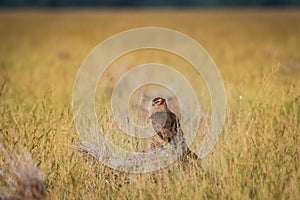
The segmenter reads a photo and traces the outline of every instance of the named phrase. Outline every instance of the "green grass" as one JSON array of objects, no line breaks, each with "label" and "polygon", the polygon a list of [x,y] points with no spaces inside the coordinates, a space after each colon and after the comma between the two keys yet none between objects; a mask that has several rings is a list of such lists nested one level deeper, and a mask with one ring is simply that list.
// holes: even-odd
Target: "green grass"
[{"label": "green grass", "polygon": [[[207,11],[203,10],[179,11],[113,11],[95,10],[19,11],[0,11],[0,143],[11,153],[22,145],[29,153],[45,176],[48,199],[100,199],[104,198],[135,199],[274,199],[300,199],[300,173],[299,169],[300,149],[299,133],[300,127],[300,37],[300,14],[298,10],[279,10]],[[202,166],[191,163],[190,168],[184,171],[176,164],[157,172],[138,175],[129,175],[112,170],[86,157],[82,157],[72,146],[81,140],[74,127],[71,106],[73,84],[80,64],[92,49],[99,43],[113,34],[132,28],[145,26],[159,26],[174,29],[189,35],[203,45],[216,63],[224,80],[227,97],[227,117],[223,132],[213,152],[202,161]],[[205,112],[209,113],[209,96],[202,82],[187,63],[178,57],[163,52],[147,50],[126,55],[117,60],[106,73],[97,90],[97,104],[99,114],[108,112],[108,99],[114,84],[123,71],[115,70],[125,62],[125,71],[145,62],[161,62],[172,66],[186,76],[191,82]],[[108,134],[115,135],[112,119],[107,115],[102,126],[106,128]],[[4,154],[0,154],[0,172],[10,169]],[[6,184],[0,179],[1,186]]]}]

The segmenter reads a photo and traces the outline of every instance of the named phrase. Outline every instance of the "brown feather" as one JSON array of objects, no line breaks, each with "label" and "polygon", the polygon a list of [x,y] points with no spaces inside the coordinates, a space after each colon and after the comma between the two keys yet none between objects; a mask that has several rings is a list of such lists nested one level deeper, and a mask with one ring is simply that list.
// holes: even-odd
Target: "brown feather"
[{"label": "brown feather", "polygon": [[163,141],[168,143],[172,145],[176,149],[178,153],[182,154],[182,156],[186,157],[186,156],[190,157],[194,159],[198,159],[198,156],[189,149],[184,136],[183,132],[180,127],[180,123],[178,117],[172,112],[168,109],[165,99],[161,98],[162,97],[158,97],[152,100],[152,108],[150,111],[150,117],[152,124],[153,128],[155,131]]}]

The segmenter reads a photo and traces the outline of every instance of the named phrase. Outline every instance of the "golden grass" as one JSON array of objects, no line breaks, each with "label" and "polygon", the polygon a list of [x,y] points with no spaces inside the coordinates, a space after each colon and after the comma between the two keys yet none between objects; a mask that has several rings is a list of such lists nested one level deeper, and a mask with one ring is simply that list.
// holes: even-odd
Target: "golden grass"
[{"label": "golden grass", "polygon": [[[253,199],[300,199],[299,165],[300,153],[299,137],[300,123],[300,50],[300,14],[298,10],[252,10],[234,11],[230,10],[218,11],[193,10],[173,11],[133,11],[76,10],[38,11],[9,11],[1,10],[0,17],[0,143],[7,149],[17,148],[20,144],[29,152],[46,178],[47,195],[49,199],[98,199],[107,198],[118,199]],[[80,64],[93,47],[111,35],[127,29],[145,26],[159,26],[174,29],[189,35],[205,47],[218,66],[224,81],[228,100],[227,117],[223,133],[214,151],[202,161],[202,168],[191,162],[190,169],[183,171],[176,164],[157,172],[138,175],[129,175],[112,170],[87,158],[82,157],[72,148],[80,139],[76,132],[72,118],[71,105],[73,84]],[[208,102],[209,97],[202,83],[187,63],[174,56],[156,51],[142,51],[132,55],[126,55],[112,64],[112,69],[125,62],[128,69],[145,62],[164,62],[179,70],[190,80],[197,92],[205,111],[209,112]],[[106,112],[107,104],[112,85],[99,85],[98,112]],[[109,134],[113,134],[111,118],[107,117],[107,124],[103,124]],[[6,168],[5,156],[1,154],[0,166],[2,171]],[[119,75],[115,70],[107,71],[107,77],[115,73],[117,79]],[[6,183],[1,179],[1,186]]]}]

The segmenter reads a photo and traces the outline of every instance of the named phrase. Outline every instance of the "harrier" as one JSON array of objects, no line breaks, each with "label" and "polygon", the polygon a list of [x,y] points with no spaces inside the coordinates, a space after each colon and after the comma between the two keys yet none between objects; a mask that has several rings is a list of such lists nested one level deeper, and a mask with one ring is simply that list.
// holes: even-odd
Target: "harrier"
[{"label": "harrier", "polygon": [[162,140],[167,143],[171,145],[175,148],[178,153],[180,153],[181,157],[184,158],[190,157],[194,159],[198,159],[198,156],[189,149],[185,138],[182,130],[181,129],[179,119],[175,114],[168,109],[167,104],[165,99],[160,97],[156,97],[158,98],[153,99],[151,103],[151,106],[149,114],[152,125],[155,131]]}]

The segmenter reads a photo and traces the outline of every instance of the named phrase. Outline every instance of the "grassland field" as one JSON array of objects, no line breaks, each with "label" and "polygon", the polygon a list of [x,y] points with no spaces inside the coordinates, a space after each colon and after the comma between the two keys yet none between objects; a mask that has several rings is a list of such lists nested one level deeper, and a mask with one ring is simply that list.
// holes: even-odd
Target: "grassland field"
[{"label": "grassland field", "polygon": [[[0,10],[0,145],[10,153],[17,152],[22,153],[22,148],[28,151],[45,178],[47,199],[296,199],[300,199],[300,78],[300,11],[296,9],[268,10],[258,9],[196,10],[145,10],[123,9],[119,10],[91,9],[41,10]],[[193,38],[205,48],[218,67],[224,81],[227,98],[227,115],[222,134],[216,146],[209,156],[201,161],[201,166],[192,163],[188,169],[182,170],[177,164],[153,173],[139,174],[126,174],[110,169],[88,157],[84,157],[73,148],[81,139],[77,133],[73,122],[72,105],[72,93],[77,71],[85,58],[96,45],[114,34],[133,28],[146,26],[170,28],[181,32]],[[102,117],[99,121],[110,136],[119,138],[109,113],[109,98],[115,83],[123,73],[139,64],[151,62],[165,63],[181,72],[192,84],[205,112],[209,117],[210,109],[210,97],[200,77],[196,76],[191,66],[181,58],[161,51],[149,50],[140,50],[123,56],[116,60],[105,73],[97,89],[97,111]],[[14,179],[5,155],[0,152],[0,193],[9,194],[5,178]],[[198,148],[194,141],[192,148]]]}]

